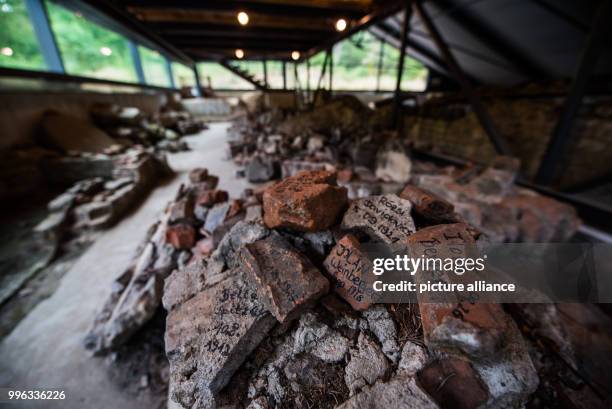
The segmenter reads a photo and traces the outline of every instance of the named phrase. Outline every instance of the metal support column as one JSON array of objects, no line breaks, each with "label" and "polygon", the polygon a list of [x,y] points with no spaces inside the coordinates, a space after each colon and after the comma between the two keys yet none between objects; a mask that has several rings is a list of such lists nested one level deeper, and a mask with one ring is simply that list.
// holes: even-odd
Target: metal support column
[{"label": "metal support column", "polygon": [[176,86],[173,75],[171,63],[170,58],[169,60],[166,56],[165,58],[166,66],[166,71],[168,76],[170,87],[171,88],[176,88]]},{"label": "metal support column", "polygon": [[329,56],[329,87],[330,95],[332,94],[333,88],[333,47],[334,46],[330,47]]},{"label": "metal support column", "polygon": [[568,95],[565,101],[561,115],[554,129],[536,177],[536,183],[546,185],[553,183],[561,164],[564,159],[571,144],[572,137],[571,132],[575,117],[579,109],[590,76],[597,64],[600,50],[606,36],[606,30],[609,30],[609,20],[612,15],[612,0],[603,0],[595,15],[591,31],[587,39]]},{"label": "metal support column", "polygon": [[377,69],[377,74],[376,91],[379,92],[380,90],[380,81],[383,67],[384,53],[384,49],[385,41],[381,40],[380,41],[380,46],[379,59]]},{"label": "metal support column", "polygon": [[420,19],[424,24],[430,36],[443,56],[452,74],[461,87],[465,96],[470,103],[482,127],[487,134],[497,152],[506,155],[510,154],[510,150],[506,142],[496,128],[478,95],[476,93],[470,81],[460,67],[429,16],[424,9],[422,4],[422,0],[413,0],[414,7]]},{"label": "metal support column", "polygon": [[306,83],[306,95],[307,101],[310,101],[310,61],[308,58],[306,61],[306,72],[307,76]]},{"label": "metal support column", "polygon": [[287,89],[287,85],[286,68],[286,61],[284,61],[282,62],[283,80],[283,90],[285,90]]},{"label": "metal support column", "polygon": [[412,9],[411,5],[412,1],[408,0],[406,3],[404,13],[404,18],[401,35],[400,55],[396,75],[396,85],[394,95],[393,109],[391,119],[391,128],[395,129],[398,127],[401,101],[401,84],[404,67],[405,54],[407,45],[407,40],[409,33],[409,26],[412,15]]},{"label": "metal support column", "polygon": [[131,55],[137,79],[140,84],[145,84],[146,82],[144,72],[140,55],[138,48],[135,42],[128,38],[128,45]]},{"label": "metal support column", "polygon": [[330,51],[328,51],[325,56],[322,67],[320,76],[316,87],[311,105],[314,106],[316,103],[322,85],[322,81],[325,75],[328,61],[330,56]]},{"label": "metal support column", "polygon": [[269,88],[268,79],[267,64],[267,60],[265,59],[262,60],[263,68],[264,81],[266,88]]},{"label": "metal support column", "polygon": [[38,42],[42,54],[49,71],[60,73],[64,73],[65,69],[54,34],[51,28],[46,8],[43,0],[26,0],[26,5]]},{"label": "metal support column", "polygon": [[201,97],[202,95],[202,87],[198,69],[196,63],[194,63],[193,68],[194,75],[196,86],[195,85],[196,91],[196,96]]}]

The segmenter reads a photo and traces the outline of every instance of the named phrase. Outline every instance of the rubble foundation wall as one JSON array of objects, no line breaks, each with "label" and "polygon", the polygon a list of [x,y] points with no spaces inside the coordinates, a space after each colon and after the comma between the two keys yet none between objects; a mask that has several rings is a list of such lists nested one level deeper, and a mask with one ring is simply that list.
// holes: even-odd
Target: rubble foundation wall
[{"label": "rubble foundation wall", "polygon": [[[413,114],[406,118],[406,130],[418,149],[439,152],[485,164],[492,160],[495,155],[494,149],[471,107],[463,102],[447,102],[432,100],[420,107],[418,114]],[[523,174],[530,178],[536,174],[542,157],[560,114],[564,98],[547,96],[496,96],[485,98],[484,102],[496,126],[509,143],[513,154],[521,158]],[[563,188],[571,188],[612,174],[612,155],[606,147],[612,143],[612,96],[604,96],[584,100],[572,130],[572,144],[562,166],[563,174],[558,185]]]},{"label": "rubble foundation wall", "polygon": [[54,110],[84,119],[89,118],[89,108],[94,103],[109,103],[137,107],[149,115],[158,112],[164,98],[162,94],[126,93],[69,92],[46,92],[42,93],[28,92],[4,94],[0,96],[0,141],[0,151],[17,146],[28,145],[32,142],[44,112],[48,110]]}]

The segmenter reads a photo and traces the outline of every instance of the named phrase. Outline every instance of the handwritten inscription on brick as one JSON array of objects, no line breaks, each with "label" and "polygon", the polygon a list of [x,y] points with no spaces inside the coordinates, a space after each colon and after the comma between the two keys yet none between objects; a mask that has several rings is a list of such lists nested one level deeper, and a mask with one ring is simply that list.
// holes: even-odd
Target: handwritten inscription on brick
[{"label": "handwritten inscription on brick", "polygon": [[370,197],[356,200],[352,202],[342,221],[342,228],[360,230],[367,234],[375,240],[379,240],[387,244],[391,244],[403,241],[411,234],[416,231],[414,222],[411,216],[411,203],[407,200],[402,199],[392,193],[387,195]]},{"label": "handwritten inscription on brick", "polygon": [[259,296],[268,309],[279,321],[283,322],[294,317],[314,301],[328,292],[329,288],[329,282],[308,259],[296,251],[287,241],[277,234],[272,234],[266,238],[244,246],[240,253],[240,262],[244,270],[250,273],[256,283]]},{"label": "handwritten inscription on brick", "polygon": [[[425,340],[430,348],[436,348],[460,350],[473,357],[493,356],[500,347],[508,321],[507,316],[500,304],[475,303],[476,299],[470,299],[458,294],[456,303],[434,303],[425,295],[418,295]],[[451,258],[474,257],[469,252],[475,248],[475,242],[468,225],[460,223],[439,225],[425,228],[410,236],[407,241],[411,252],[416,257],[423,255],[429,258]],[[429,280],[449,283],[457,278],[452,272],[432,271],[419,271],[415,276],[418,283]]]},{"label": "handwritten inscription on brick", "polygon": [[324,265],[325,269],[336,278],[334,290],[352,306],[355,310],[366,310],[373,301],[373,295],[372,284],[375,278],[372,272],[372,262],[361,252],[359,241],[353,236],[348,234],[339,241],[325,260]]},{"label": "handwritten inscription on brick", "polygon": [[345,188],[336,185],[334,172],[322,171],[303,171],[292,177],[285,179],[266,190],[263,197],[264,220],[267,227],[272,228],[285,227],[300,231],[312,232],[326,229],[336,222],[339,214],[346,206],[347,198],[347,192]]},{"label": "handwritten inscription on brick", "polygon": [[196,356],[198,361],[208,363],[198,368],[194,374],[200,393],[204,395],[208,389],[215,394],[228,382],[234,372],[274,325],[275,321],[266,308],[259,300],[256,292],[245,278],[246,274],[240,271],[235,271],[227,278],[213,287],[201,292],[170,311],[167,319],[166,342],[166,352],[170,360],[172,372],[181,372],[181,365],[186,365]]}]

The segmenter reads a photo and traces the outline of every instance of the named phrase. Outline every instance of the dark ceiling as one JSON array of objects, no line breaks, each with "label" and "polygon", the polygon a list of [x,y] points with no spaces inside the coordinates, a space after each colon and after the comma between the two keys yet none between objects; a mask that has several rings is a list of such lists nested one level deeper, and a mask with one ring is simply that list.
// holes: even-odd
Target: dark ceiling
[{"label": "dark ceiling", "polygon": [[[313,52],[319,47],[334,40],[339,34],[335,29],[335,22],[342,17],[348,21],[350,29],[374,16],[399,9],[401,1],[377,0],[253,0],[245,1],[223,0],[123,0],[119,1],[90,1],[98,8],[112,11],[116,15],[121,12],[126,19],[131,18],[169,45],[193,60],[232,58],[236,49],[244,50],[246,58],[266,58],[289,59],[292,51],[298,51],[302,54]],[[236,14],[244,10],[249,16],[249,24],[241,27]]]}]

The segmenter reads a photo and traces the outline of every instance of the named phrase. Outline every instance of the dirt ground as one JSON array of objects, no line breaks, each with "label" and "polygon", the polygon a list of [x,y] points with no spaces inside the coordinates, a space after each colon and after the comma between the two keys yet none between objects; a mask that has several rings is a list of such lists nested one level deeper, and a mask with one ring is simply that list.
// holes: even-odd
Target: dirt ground
[{"label": "dirt ground", "polygon": [[[46,299],[36,305],[0,343],[0,386],[25,390],[45,388],[57,388],[65,391],[65,401],[52,401],[12,404],[12,408],[79,408],[103,409],[112,408],[149,409],[165,407],[165,391],[157,387],[149,387],[150,380],[145,380],[135,369],[133,383],[113,367],[113,359],[121,361],[121,354],[105,358],[91,357],[84,348],[82,341],[96,313],[110,292],[112,281],[123,271],[148,228],[161,213],[167,202],[173,198],[180,184],[187,179],[187,172],[195,167],[205,167],[220,178],[220,188],[228,191],[230,196],[238,197],[244,188],[250,186],[246,179],[235,179],[235,168],[232,162],[224,160],[224,145],[228,123],[215,123],[208,130],[185,139],[193,150],[169,155],[169,163],[178,174],[156,188],[142,204],[114,227],[104,232],[64,274],[55,292]],[[152,357],[159,352],[159,345],[153,345]]]}]

